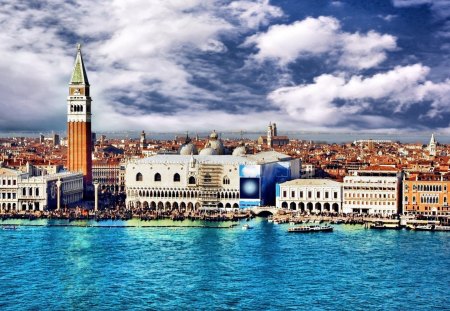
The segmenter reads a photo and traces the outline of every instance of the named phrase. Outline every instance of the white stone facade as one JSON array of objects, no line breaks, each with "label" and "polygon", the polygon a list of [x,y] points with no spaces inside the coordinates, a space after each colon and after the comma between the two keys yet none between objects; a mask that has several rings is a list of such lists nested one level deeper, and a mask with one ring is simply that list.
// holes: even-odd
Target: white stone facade
[{"label": "white stone facade", "polygon": [[195,156],[173,155],[159,155],[128,163],[125,174],[127,198],[127,207],[147,207],[152,209],[165,210],[178,209],[193,210],[205,207],[217,208],[239,208],[239,189],[240,185],[239,170],[239,165],[252,162],[244,158],[232,156]]},{"label": "white stone facade", "polygon": [[59,199],[62,207],[69,206],[82,200],[83,192],[83,177],[81,173],[69,173],[65,172],[56,174],[30,177],[25,173],[10,169],[0,168],[0,209],[2,212],[19,211],[43,211],[49,209],[53,209],[57,207],[58,191],[57,180],[61,182]]},{"label": "white stone facade", "polygon": [[222,155],[158,155],[144,159],[131,161],[126,166],[125,180],[127,197],[126,201],[127,207],[142,207],[160,210],[178,209],[183,210],[208,209],[232,209],[275,204],[275,184],[294,178],[299,178],[300,168],[300,160],[273,151],[242,156]]},{"label": "white stone facade", "polygon": [[297,179],[277,185],[277,193],[276,204],[277,208],[287,208],[296,211],[313,213],[326,212],[340,212],[342,205],[342,183],[327,179]]},{"label": "white stone facade", "polygon": [[399,205],[401,201],[400,194],[401,173],[394,170],[366,170],[362,171],[357,171],[351,176],[344,176],[344,192],[343,213],[373,214],[380,214],[385,216],[397,214],[399,210]]}]

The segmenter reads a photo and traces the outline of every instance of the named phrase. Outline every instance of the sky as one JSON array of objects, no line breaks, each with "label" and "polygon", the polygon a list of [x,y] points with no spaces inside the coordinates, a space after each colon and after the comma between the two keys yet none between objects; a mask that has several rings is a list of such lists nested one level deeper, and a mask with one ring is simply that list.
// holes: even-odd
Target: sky
[{"label": "sky", "polygon": [[0,0],[0,131],[27,130],[66,130],[68,85],[76,53],[76,44],[80,42],[91,88],[94,131],[146,130],[152,132],[195,131],[245,131],[264,130],[270,121],[276,122],[279,131],[316,131],[333,132],[356,131],[375,132],[396,131],[400,132],[427,131],[450,132],[450,0],[352,0],[342,1],[320,0],[126,0],[46,0]]}]

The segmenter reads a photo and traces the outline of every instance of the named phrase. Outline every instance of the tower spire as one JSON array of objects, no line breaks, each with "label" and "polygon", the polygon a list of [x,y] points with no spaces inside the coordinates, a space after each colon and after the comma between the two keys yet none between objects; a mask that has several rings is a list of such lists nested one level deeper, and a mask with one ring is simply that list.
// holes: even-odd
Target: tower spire
[{"label": "tower spire", "polygon": [[71,85],[89,85],[89,83],[81,51],[81,44],[77,43],[77,53],[74,65],[70,82]]}]

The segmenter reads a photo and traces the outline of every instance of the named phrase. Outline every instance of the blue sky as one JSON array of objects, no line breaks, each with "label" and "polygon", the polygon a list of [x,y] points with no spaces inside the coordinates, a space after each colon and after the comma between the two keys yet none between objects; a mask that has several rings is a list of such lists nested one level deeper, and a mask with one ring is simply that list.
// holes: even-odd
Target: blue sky
[{"label": "blue sky", "polygon": [[3,0],[0,9],[0,110],[0,130],[65,130],[68,85],[76,51],[76,43],[81,42],[93,100],[93,129],[97,131],[118,130],[176,131],[227,130],[263,130],[270,120],[277,123],[280,130],[350,131],[449,131],[450,99],[449,59],[450,43],[450,0],[373,0],[369,1],[289,0],[238,0],[234,1],[166,0],[119,0],[27,1]]}]

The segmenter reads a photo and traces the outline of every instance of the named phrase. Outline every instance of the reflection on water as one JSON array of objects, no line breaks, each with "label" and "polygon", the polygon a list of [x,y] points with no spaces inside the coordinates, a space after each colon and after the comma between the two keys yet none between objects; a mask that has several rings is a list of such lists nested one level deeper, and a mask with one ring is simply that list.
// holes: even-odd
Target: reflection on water
[{"label": "reflection on water", "polygon": [[[447,309],[447,295],[450,276],[445,272],[450,265],[450,242],[448,233],[428,232],[364,230],[362,226],[337,225],[333,234],[287,234],[288,225],[277,225],[257,218],[249,222],[255,229],[242,231],[241,225],[224,229],[185,227],[202,222],[142,221],[71,222],[76,226],[101,225],[106,227],[32,227],[22,226],[17,230],[0,230],[1,253],[0,260],[0,310],[42,309],[51,310],[95,310],[116,309],[121,310],[228,309],[259,310],[310,309],[314,310],[377,309],[405,310],[410,309]],[[20,221],[16,224],[62,224],[62,221]],[[138,227],[147,224],[161,227]],[[183,227],[162,227],[176,224]]]}]

